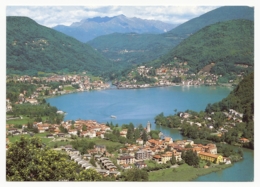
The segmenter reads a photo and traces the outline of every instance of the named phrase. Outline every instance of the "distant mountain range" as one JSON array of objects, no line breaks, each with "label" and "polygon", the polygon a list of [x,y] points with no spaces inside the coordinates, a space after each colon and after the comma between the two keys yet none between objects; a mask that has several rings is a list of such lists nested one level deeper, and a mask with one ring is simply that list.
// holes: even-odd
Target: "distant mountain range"
[{"label": "distant mountain range", "polygon": [[96,49],[106,57],[114,61],[130,66],[133,64],[138,64],[150,61],[160,57],[168,52],[178,45],[182,41],[206,26],[219,22],[238,19],[244,19],[254,21],[254,8],[246,6],[224,6],[213,10],[206,13],[196,18],[190,20],[163,34],[148,34],[126,33],[115,33],[98,37],[88,42],[92,47]]},{"label": "distant mountain range", "polygon": [[47,27],[38,24],[32,19],[24,17],[7,16],[7,42],[6,46],[7,52],[6,66],[7,70],[7,74],[20,74],[37,75],[38,72],[49,72],[53,73],[66,72],[81,72],[86,71],[95,75],[105,75],[105,73],[109,73],[112,67],[112,63],[87,44],[85,44],[71,37]]},{"label": "distant mountain range", "polygon": [[135,18],[129,18],[123,15],[119,15],[112,17],[97,17],[81,20],[83,21],[72,23],[70,26],[58,25],[52,28],[65,34],[73,37],[82,42],[86,42],[95,38],[99,36],[114,33],[126,33],[133,32],[141,34],[144,33],[157,33],[155,34],[167,32],[177,26],[175,25],[155,20],[147,20],[134,17]]},{"label": "distant mountain range", "polygon": [[[247,65],[252,67],[254,62],[253,57],[254,29],[254,8],[243,6],[229,6],[215,9],[197,18],[195,18],[163,34],[139,34],[135,32],[127,33],[117,33],[101,36],[85,44],[70,36],[64,34],[55,30],[38,24],[30,18],[24,17],[7,17],[7,74],[24,74],[35,75],[39,72],[72,72],[87,71],[94,75],[102,76],[120,73],[133,65],[144,64],[149,62],[155,66],[171,61],[173,56],[186,60],[190,62],[191,72],[199,71],[209,62],[221,62],[222,65],[217,65],[210,70],[217,72],[228,72],[223,70],[224,66],[227,70],[238,64],[234,70],[240,69]],[[72,24],[75,28],[85,22],[94,22],[98,24],[106,24],[116,19],[123,20],[127,18],[121,15],[111,18],[107,17],[103,18],[94,18],[77,23]],[[236,22],[229,22],[230,26],[224,24],[220,27],[214,26],[212,30],[206,27],[219,22],[225,22],[229,20],[239,20]],[[217,46],[217,42],[222,42],[222,44]],[[205,33],[196,35],[201,31]],[[213,41],[211,35],[215,37]],[[202,49],[197,49],[199,45]],[[213,47],[216,52],[212,51]]]}]

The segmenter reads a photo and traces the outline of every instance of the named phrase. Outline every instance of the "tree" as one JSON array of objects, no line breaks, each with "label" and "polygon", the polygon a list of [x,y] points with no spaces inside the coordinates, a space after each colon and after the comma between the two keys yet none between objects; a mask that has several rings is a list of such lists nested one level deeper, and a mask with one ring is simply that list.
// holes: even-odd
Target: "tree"
[{"label": "tree", "polygon": [[76,172],[78,165],[70,160],[66,154],[44,147],[40,139],[35,137],[31,138],[26,138],[22,136],[20,140],[10,145],[9,149],[7,150],[6,161],[6,177],[7,181],[72,181],[81,179],[92,180],[101,180],[101,175],[94,171],[89,171],[85,172],[79,167],[79,173]]},{"label": "tree", "polygon": [[103,177],[98,173],[97,172],[96,170],[92,169],[86,169],[88,170],[84,170],[79,173],[79,175],[77,175],[75,180],[78,181],[98,181],[102,180]]},{"label": "tree", "polygon": [[176,160],[176,156],[175,158],[174,154],[172,154],[171,164],[174,165],[175,165],[177,161]]},{"label": "tree", "polygon": [[129,169],[122,174],[122,180],[125,181],[148,181],[148,175],[147,171],[135,168],[133,169]]},{"label": "tree", "polygon": [[84,124],[83,123],[82,130],[82,131],[86,131],[87,129],[86,125]]},{"label": "tree", "polygon": [[97,167],[96,163],[93,157],[90,159],[90,163],[95,167]]},{"label": "tree", "polygon": [[146,141],[148,141],[148,136],[146,130],[143,130],[142,132],[142,136],[141,136],[144,143],[145,145]]},{"label": "tree", "polygon": [[189,165],[192,166],[197,166],[199,163],[199,159],[196,152],[197,151],[193,152],[193,150],[188,150],[188,152],[187,150],[183,156],[184,161]]}]

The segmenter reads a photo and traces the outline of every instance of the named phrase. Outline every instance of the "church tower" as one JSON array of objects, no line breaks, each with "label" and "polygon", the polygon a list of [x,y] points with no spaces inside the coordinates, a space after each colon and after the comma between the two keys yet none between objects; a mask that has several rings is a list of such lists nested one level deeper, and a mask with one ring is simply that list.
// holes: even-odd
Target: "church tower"
[{"label": "church tower", "polygon": [[148,121],[146,128],[147,129],[147,133],[149,133],[151,130],[151,123]]}]

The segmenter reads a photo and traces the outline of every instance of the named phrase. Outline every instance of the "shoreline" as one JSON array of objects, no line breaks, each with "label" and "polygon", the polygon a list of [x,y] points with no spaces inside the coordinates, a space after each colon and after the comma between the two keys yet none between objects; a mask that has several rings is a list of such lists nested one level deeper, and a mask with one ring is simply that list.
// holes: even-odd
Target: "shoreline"
[{"label": "shoreline", "polygon": [[58,95],[46,96],[42,96],[42,98],[46,99],[60,96],[70,94],[84,92],[96,91],[107,90],[112,90],[110,89],[119,90],[125,90],[130,89],[128,90],[135,89],[145,89],[154,88],[171,87],[180,86],[184,87],[188,87],[192,86],[197,87],[203,86],[216,87],[234,87],[231,84],[227,85],[213,85],[215,86],[211,85],[170,85],[154,86],[145,87],[129,88],[118,88],[116,85],[115,88],[112,88],[111,86],[107,88],[99,89],[86,90],[80,91],[74,91]]}]

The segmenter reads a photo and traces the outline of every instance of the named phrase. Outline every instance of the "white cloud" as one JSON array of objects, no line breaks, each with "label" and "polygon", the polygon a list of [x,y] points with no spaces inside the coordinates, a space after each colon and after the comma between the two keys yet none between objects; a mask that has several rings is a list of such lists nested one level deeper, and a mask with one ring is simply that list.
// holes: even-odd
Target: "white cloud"
[{"label": "white cloud", "polygon": [[78,22],[83,19],[95,17],[99,16],[102,17],[107,16],[109,17],[118,15],[123,14],[128,17],[135,17],[144,19],[157,20],[170,23],[179,24],[205,13],[216,8],[216,6],[7,6],[6,11],[6,16],[24,16],[29,17],[39,23],[46,26],[51,27],[58,25],[69,25],[74,22]]}]

